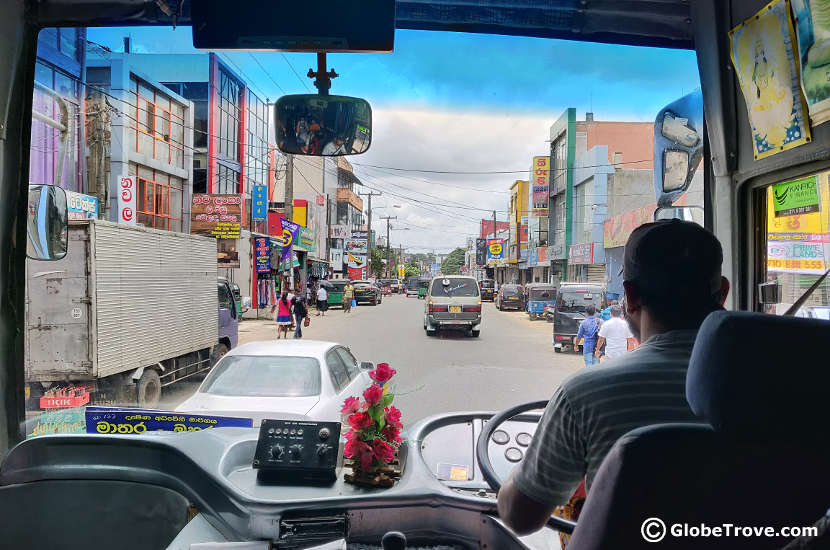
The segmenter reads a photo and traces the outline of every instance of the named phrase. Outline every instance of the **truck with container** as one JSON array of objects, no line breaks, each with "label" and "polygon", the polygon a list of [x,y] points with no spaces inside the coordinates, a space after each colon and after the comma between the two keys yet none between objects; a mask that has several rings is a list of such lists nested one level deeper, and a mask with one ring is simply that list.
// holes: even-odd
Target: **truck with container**
[{"label": "truck with container", "polygon": [[133,402],[142,407],[156,407],[164,388],[208,371],[218,359],[237,344],[239,316],[229,281],[217,277],[216,241],[212,238],[92,220],[70,222],[68,250],[64,258],[50,262],[27,261],[25,328],[25,394],[29,410],[51,410],[84,405]]}]

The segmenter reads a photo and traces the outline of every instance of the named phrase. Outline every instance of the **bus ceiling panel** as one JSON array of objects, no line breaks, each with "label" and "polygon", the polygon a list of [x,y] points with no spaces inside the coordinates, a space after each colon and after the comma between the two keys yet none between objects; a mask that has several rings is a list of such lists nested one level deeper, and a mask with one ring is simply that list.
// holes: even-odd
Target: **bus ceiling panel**
[{"label": "bus ceiling panel", "polygon": [[[397,29],[435,30],[558,38],[574,40],[689,49],[693,48],[689,0],[562,0],[555,2],[547,0],[397,0],[396,5]],[[172,25],[175,17],[177,25],[190,25],[190,0],[184,0],[179,7],[179,0],[28,0],[38,26]]]}]

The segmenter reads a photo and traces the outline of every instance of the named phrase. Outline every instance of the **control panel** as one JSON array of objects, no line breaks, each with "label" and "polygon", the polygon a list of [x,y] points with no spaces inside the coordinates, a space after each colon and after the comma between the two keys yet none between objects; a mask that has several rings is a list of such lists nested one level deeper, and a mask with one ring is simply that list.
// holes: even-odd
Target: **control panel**
[{"label": "control panel", "polygon": [[258,481],[265,483],[287,483],[296,484],[333,482],[337,476],[336,470],[339,462],[340,423],[273,419],[264,419],[261,425],[258,441],[252,466],[258,470]]}]

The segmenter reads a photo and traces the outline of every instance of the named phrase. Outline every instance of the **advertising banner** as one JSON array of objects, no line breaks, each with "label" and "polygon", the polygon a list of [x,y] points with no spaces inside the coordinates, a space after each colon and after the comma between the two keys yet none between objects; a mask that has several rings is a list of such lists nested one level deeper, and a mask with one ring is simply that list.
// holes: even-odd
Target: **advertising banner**
[{"label": "advertising banner", "polygon": [[538,156],[533,158],[532,181],[532,216],[537,217],[548,217],[549,195],[549,157],[543,156]]},{"label": "advertising banner", "polygon": [[252,212],[251,216],[252,221],[265,221],[267,218],[268,207],[267,192],[267,186],[261,185],[254,185],[252,188]]},{"label": "advertising banner", "polygon": [[256,237],[254,240],[254,245],[256,269],[257,273],[269,273],[271,269],[270,260],[270,239],[267,237]]},{"label": "advertising banner", "polygon": [[398,274],[398,278],[404,278],[405,276],[405,266],[401,265],[399,265],[397,269]]},{"label": "advertising banner", "polygon": [[487,239],[487,262],[489,265],[505,262],[505,252],[504,239]]},{"label": "advertising banner", "polygon": [[311,252],[316,251],[316,235],[314,230],[301,226],[299,229],[298,239],[294,242],[294,250],[301,250]]},{"label": "advertising banner", "polygon": [[346,241],[344,248],[345,250],[354,254],[360,254],[364,255],[367,254],[367,239],[359,239],[353,238]]},{"label": "advertising banner", "polygon": [[368,231],[362,230],[353,230],[351,233],[351,238],[356,239],[364,239],[364,240],[368,238]]},{"label": "advertising banner", "polygon": [[172,432],[199,431],[206,429],[221,427],[253,427],[253,421],[249,418],[240,418],[206,415],[198,415],[155,410],[133,409],[110,407],[87,407],[85,413],[86,433],[109,434],[139,434],[151,431],[168,431]]},{"label": "advertising banner", "polygon": [[817,176],[813,175],[809,177],[773,185],[772,190],[773,205],[775,217],[782,217],[813,213],[819,211],[819,198],[817,182]]},{"label": "advertising banner", "polygon": [[479,237],[476,241],[476,263],[478,266],[482,266],[486,265],[487,249],[487,240]]},{"label": "advertising banner", "polygon": [[582,243],[574,244],[569,247],[568,263],[572,265],[589,264],[593,264],[593,249],[594,243],[590,242],[588,243]]},{"label": "advertising banner", "polygon": [[192,199],[191,220],[191,234],[212,236],[218,239],[239,239],[241,230],[241,209],[242,201],[240,195],[232,194],[194,194]]},{"label": "advertising banner", "polygon": [[68,220],[75,220],[98,219],[98,198],[87,195],[70,191],[66,191]]},{"label": "advertising banner", "polygon": [[526,245],[528,241],[528,216],[521,216],[521,222],[519,226],[519,241],[521,245]]},{"label": "advertising banner", "polygon": [[828,246],[820,242],[774,241],[768,241],[767,245],[768,251],[767,259],[768,269],[771,271],[821,275],[827,270],[825,250]]},{"label": "advertising banner", "polygon": [[349,278],[352,280],[361,280],[366,279],[366,268],[356,268],[348,267]]},{"label": "advertising banner", "polygon": [[536,266],[538,259],[538,248],[532,248],[528,250],[527,257],[527,263],[530,268]]},{"label": "advertising banner", "polygon": [[341,270],[344,263],[343,249],[335,248],[331,248],[329,251],[329,261],[332,268],[337,271]]},{"label": "advertising banner", "polygon": [[330,228],[330,237],[338,239],[347,239],[351,237],[351,232],[347,225],[331,225]]},{"label": "advertising banner", "polygon": [[136,196],[138,191],[135,177],[131,176],[123,176],[119,178],[118,212],[117,223],[128,225],[136,225],[137,210],[136,203]]},{"label": "advertising banner", "polygon": [[548,247],[537,247],[537,265],[548,265]]},{"label": "advertising banner", "polygon": [[361,269],[366,267],[366,254],[357,254],[347,251],[346,254],[346,259],[349,269]]},{"label": "advertising banner", "polygon": [[237,248],[237,240],[231,239],[217,239],[217,267],[224,268],[239,268],[240,266],[239,254]]},{"label": "advertising banner", "polygon": [[624,213],[604,221],[603,226],[603,231],[604,235],[603,244],[605,249],[624,246],[633,230],[640,226],[653,220],[654,213],[657,208],[656,203],[633,210]]}]

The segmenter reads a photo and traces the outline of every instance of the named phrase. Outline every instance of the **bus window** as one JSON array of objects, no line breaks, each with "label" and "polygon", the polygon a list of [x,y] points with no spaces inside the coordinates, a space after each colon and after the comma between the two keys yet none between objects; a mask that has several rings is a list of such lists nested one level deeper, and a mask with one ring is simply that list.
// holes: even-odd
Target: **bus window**
[{"label": "bus window", "polygon": [[[764,312],[782,314],[802,296],[830,266],[830,170],[802,177],[774,184],[766,188],[767,215],[766,219],[767,231],[766,282],[776,282],[779,286],[779,303],[764,305]],[[830,276],[812,294],[794,315],[798,316],[830,320]]]}]

